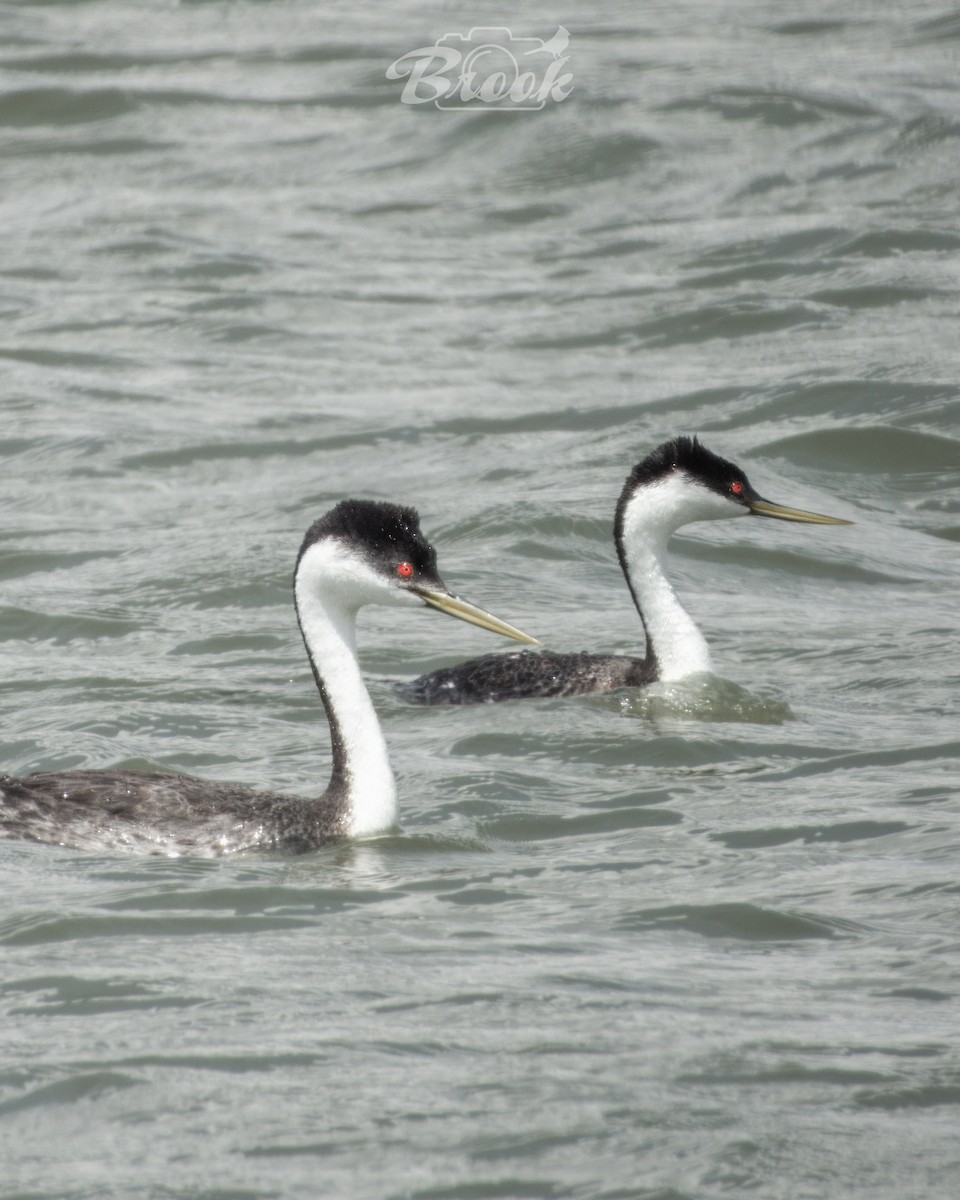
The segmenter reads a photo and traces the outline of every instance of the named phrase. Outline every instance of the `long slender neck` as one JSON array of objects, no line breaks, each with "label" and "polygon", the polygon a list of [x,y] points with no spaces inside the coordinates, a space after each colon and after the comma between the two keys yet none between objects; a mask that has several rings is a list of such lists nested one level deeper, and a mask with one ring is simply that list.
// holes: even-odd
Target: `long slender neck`
[{"label": "long slender neck", "polygon": [[330,782],[322,801],[339,809],[343,833],[351,837],[391,828],[397,821],[396,787],[381,727],[359,669],[356,647],[356,612],[347,610],[298,582],[295,588],[296,608],[303,638],[329,723],[333,764]]},{"label": "long slender neck", "polygon": [[708,645],[693,620],[683,607],[666,575],[664,567],[667,544],[672,528],[666,525],[655,510],[648,514],[637,504],[626,509],[618,540],[620,561],[646,633],[646,667],[656,679],[673,680],[712,669]]}]

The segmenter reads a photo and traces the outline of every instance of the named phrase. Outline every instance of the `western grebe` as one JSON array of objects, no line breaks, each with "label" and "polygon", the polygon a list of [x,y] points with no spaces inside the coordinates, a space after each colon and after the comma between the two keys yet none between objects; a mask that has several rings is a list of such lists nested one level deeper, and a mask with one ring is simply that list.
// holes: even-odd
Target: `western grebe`
[{"label": "western grebe", "polygon": [[185,776],[115,770],[83,770],[0,778],[0,836],[58,844],[80,849],[124,849],[149,853],[215,856],[248,848],[303,853],[335,839],[375,833],[393,827],[397,816],[396,790],[385,741],[359,668],[356,649],[356,617],[363,604],[428,606],[521,642],[540,644],[528,635],[449,592],[437,572],[436,553],[421,532],[416,511],[382,502],[345,500],[313,524],[305,536],[298,555],[293,580],[296,611],[306,650],[330,727],[332,771],[328,787],[318,799],[254,792],[228,784]]},{"label": "western grebe", "polygon": [[678,437],[661,445],[634,467],[622,490],[615,512],[614,537],[618,557],[646,634],[645,657],[584,653],[524,652],[501,655],[491,654],[424,675],[399,689],[406,698],[423,704],[458,704],[487,703],[526,698],[567,696],[645,686],[660,680],[674,681],[712,668],[706,640],[679,601],[665,574],[664,563],[668,539],[679,527],[695,521],[753,515],[821,525],[846,525],[852,522],[786,507],[760,498],[740,468],[705,448],[696,438]]}]

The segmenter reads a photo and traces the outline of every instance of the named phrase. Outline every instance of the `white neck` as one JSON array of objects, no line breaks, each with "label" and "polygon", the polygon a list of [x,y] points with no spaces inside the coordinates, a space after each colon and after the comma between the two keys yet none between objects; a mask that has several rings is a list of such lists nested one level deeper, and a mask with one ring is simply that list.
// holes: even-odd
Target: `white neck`
[{"label": "white neck", "polygon": [[356,646],[356,608],[344,606],[298,577],[295,586],[296,605],[304,640],[314,668],[330,720],[334,767],[329,794],[344,803],[343,831],[346,836],[359,836],[389,829],[397,823],[397,792],[385,741],[376,713],[359,669]]},{"label": "white neck", "polygon": [[666,575],[664,567],[668,538],[678,528],[693,521],[715,519],[739,515],[739,511],[722,498],[695,484],[679,472],[639,489],[623,508],[621,543],[624,567],[647,634],[648,654],[656,660],[658,679],[676,680],[692,674],[712,671],[709,648],[702,634],[681,604]]},{"label": "white neck", "polygon": [[666,555],[666,547],[649,547],[627,554],[628,577],[647,634],[648,652],[656,661],[658,678],[667,681],[680,679],[692,674],[712,671],[709,648],[702,634],[679,600],[665,573],[663,565]]}]

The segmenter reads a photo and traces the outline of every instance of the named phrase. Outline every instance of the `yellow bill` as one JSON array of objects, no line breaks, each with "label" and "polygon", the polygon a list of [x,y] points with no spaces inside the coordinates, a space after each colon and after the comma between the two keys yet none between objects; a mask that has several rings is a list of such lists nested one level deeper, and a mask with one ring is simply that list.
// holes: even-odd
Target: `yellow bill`
[{"label": "yellow bill", "polygon": [[540,641],[465,600],[448,592],[443,592],[420,586],[410,588],[428,605],[450,615],[490,631],[526,644],[537,646],[543,645]]},{"label": "yellow bill", "polygon": [[851,525],[852,521],[809,512],[784,506],[758,498],[746,502],[749,509],[753,514],[790,521],[822,525]]}]

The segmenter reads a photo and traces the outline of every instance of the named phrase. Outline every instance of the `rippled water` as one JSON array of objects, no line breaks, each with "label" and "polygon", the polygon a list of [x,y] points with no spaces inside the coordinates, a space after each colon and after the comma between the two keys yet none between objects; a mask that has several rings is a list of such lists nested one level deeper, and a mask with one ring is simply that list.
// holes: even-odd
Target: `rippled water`
[{"label": "rippled water", "polygon": [[[960,525],[957,320],[960,235],[960,12],[939,4],[652,6],[600,3],[589,12],[313,5],[91,3],[14,5],[0,11],[0,359],[3,371],[0,488],[0,766],[10,770],[146,764],[306,793],[326,782],[327,740],[293,619],[288,580],[303,528],[336,498],[358,493],[418,504],[449,584],[559,649],[640,650],[640,631],[610,543],[613,503],[630,465],[663,437],[687,431],[743,464],[764,496],[855,520],[846,530],[751,522],[690,527],[673,545],[673,578],[713,647],[718,676],[634,695],[472,709],[420,710],[397,697],[394,682],[495,647],[487,635],[431,614],[372,610],[361,618],[362,655],[399,775],[403,833],[298,859],[141,860],[1,842],[0,1190],[5,1197],[479,1198],[952,1197],[960,1190],[956,570]],[[454,113],[402,105],[389,63],[448,32],[507,22],[529,37],[567,27],[574,94],[536,114]]]}]

